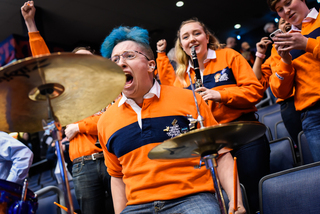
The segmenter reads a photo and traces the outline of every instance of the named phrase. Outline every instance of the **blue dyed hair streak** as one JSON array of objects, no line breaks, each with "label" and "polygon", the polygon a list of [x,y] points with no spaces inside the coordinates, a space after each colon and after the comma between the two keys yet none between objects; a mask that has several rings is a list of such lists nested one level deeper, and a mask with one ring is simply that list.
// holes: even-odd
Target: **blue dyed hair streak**
[{"label": "blue dyed hair streak", "polygon": [[110,58],[113,49],[119,42],[130,40],[141,44],[144,46],[149,46],[149,38],[148,31],[145,29],[136,26],[131,28],[129,27],[125,27],[121,26],[113,29],[111,33],[107,36],[101,46],[100,52],[103,57]]}]

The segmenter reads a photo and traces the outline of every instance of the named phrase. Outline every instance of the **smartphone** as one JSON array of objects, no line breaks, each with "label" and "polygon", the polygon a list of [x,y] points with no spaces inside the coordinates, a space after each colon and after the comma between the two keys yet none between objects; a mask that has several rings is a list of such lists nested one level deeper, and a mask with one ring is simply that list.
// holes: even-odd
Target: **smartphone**
[{"label": "smartphone", "polygon": [[273,37],[280,33],[284,33],[279,29],[277,29],[277,30],[273,32],[269,35],[270,39],[272,39],[273,42]]}]

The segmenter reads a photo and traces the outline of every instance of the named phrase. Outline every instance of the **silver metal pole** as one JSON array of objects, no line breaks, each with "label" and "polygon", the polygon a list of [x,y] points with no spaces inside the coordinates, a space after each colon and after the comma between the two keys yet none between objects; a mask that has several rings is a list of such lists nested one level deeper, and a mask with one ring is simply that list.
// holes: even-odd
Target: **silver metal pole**
[{"label": "silver metal pole", "polygon": [[214,186],[218,200],[219,205],[221,213],[222,214],[227,214],[227,213],[224,200],[221,189],[219,180],[217,176],[217,171],[216,169],[217,165],[216,161],[215,156],[211,155],[208,155],[203,158],[205,161],[206,168],[210,170],[212,177],[214,185]]}]

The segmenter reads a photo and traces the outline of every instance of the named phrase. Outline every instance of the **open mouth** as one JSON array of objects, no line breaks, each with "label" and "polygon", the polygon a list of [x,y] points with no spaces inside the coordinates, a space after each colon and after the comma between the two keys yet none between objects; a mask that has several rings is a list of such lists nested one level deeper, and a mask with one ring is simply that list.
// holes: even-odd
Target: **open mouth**
[{"label": "open mouth", "polygon": [[125,87],[128,87],[132,84],[133,80],[133,76],[129,73],[125,73],[126,78],[126,82]]},{"label": "open mouth", "polygon": [[289,32],[291,29],[291,25],[287,25],[284,27],[285,31],[285,32]]}]

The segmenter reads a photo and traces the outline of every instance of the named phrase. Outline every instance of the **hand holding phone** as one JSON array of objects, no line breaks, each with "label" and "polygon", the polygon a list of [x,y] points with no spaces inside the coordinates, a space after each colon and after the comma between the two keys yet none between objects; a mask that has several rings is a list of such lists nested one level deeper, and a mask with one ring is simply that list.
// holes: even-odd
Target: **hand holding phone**
[{"label": "hand holding phone", "polygon": [[269,35],[270,39],[272,39],[273,41],[274,36],[278,35],[276,34],[284,33],[280,30],[282,29],[277,29],[277,30],[273,32]]}]

